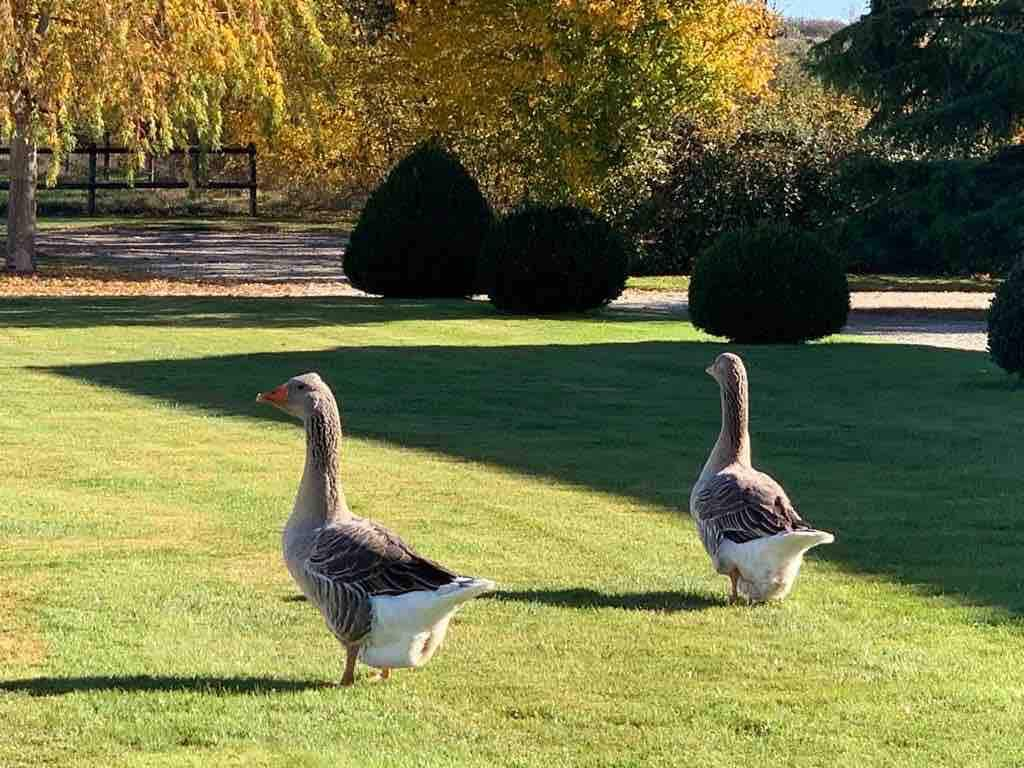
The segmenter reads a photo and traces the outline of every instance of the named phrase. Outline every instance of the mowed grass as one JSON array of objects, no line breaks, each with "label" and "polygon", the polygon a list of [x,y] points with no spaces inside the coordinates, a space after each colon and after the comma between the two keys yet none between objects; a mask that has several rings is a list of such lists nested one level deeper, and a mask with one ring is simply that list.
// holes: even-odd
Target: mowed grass
[{"label": "mowed grass", "polygon": [[[688,323],[617,313],[565,319],[511,319],[480,303],[348,300],[137,299],[9,300],[0,305],[0,437],[5,465],[0,500],[0,766],[287,766],[1020,766],[1024,705],[1023,396],[982,354],[836,340],[799,347],[739,348],[750,366],[755,461],[782,480],[808,519],[837,534],[837,544],[814,550],[786,603],[754,608],[726,605],[727,579],[714,575],[685,513],[689,489],[718,431],[718,393],[703,369],[724,347],[697,334]],[[295,494],[305,445],[299,425],[253,402],[256,392],[310,369],[321,371],[341,400],[346,433],[342,472],[351,506],[388,524],[427,554],[459,570],[498,580],[502,593],[470,604],[458,615],[444,649],[426,668],[377,683],[365,667],[351,690],[327,686],[341,676],[342,655],[312,606],[298,600],[279,557],[279,535]]]}]

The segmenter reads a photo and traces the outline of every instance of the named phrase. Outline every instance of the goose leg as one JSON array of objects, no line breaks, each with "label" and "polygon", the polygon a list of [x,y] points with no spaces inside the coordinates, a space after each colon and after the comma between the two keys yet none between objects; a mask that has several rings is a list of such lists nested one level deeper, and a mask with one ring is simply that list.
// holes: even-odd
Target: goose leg
[{"label": "goose leg", "polygon": [[730,605],[739,602],[739,598],[737,588],[737,583],[739,576],[738,569],[734,569],[728,574],[731,581],[731,588]]},{"label": "goose leg", "polygon": [[358,645],[353,646],[346,646],[347,654],[345,668],[340,684],[342,686],[351,686],[354,682],[354,672],[359,649]]}]

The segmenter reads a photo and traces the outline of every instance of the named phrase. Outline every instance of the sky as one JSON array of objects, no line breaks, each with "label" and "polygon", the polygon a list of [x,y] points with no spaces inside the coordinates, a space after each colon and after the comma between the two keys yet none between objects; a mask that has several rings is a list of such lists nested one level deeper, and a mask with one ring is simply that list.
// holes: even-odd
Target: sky
[{"label": "sky", "polygon": [[867,10],[867,0],[770,0],[770,6],[787,17],[800,17],[838,19],[846,21],[859,16]]}]

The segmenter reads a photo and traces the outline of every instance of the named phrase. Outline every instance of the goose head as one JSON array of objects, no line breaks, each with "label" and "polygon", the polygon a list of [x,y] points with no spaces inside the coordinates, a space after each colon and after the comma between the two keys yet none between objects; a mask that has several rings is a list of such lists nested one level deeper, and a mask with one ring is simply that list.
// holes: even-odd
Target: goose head
[{"label": "goose head", "polygon": [[747,377],[744,364],[739,356],[732,353],[722,353],[704,370],[722,386],[734,386]]},{"label": "goose head", "polygon": [[317,373],[309,372],[292,378],[272,390],[258,393],[256,401],[267,403],[303,421],[314,413],[323,411],[326,406],[333,406],[332,410],[337,410],[333,395],[328,387]]}]

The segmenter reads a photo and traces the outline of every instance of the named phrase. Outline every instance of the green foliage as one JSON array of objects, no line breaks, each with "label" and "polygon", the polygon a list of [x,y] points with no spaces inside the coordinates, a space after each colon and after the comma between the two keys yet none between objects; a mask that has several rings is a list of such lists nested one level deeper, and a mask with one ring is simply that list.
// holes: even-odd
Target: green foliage
[{"label": "green foliage", "polygon": [[823,337],[839,331],[845,324],[849,309],[849,288],[840,259],[816,236],[784,223],[764,223],[754,227],[746,227],[724,234],[696,260],[689,288],[689,312],[694,325],[710,333],[744,343],[793,343]]},{"label": "green foliage", "polygon": [[997,291],[988,314],[988,348],[993,361],[1009,373],[1017,373],[1024,379],[1024,257],[1021,257]]},{"label": "green foliage", "polygon": [[481,244],[492,223],[493,216],[476,183],[456,157],[434,140],[421,145],[393,168],[384,182],[370,197],[352,234],[344,256],[345,273],[355,286],[370,293],[400,297],[459,297],[472,293]]},{"label": "green foliage", "polygon": [[520,313],[582,311],[602,306],[621,294],[628,274],[628,250],[619,232],[607,222],[586,209],[570,206],[548,207],[532,205],[515,212],[501,220],[486,240],[483,260],[487,277],[487,288],[493,303],[503,310]]},{"label": "green foliage", "polygon": [[638,274],[676,274],[688,272],[693,258],[710,245],[719,234],[742,225],[751,225],[763,219],[784,220],[804,229],[817,229],[846,207],[846,200],[834,176],[844,158],[864,150],[859,131],[868,118],[866,110],[849,98],[825,88],[803,68],[805,45],[800,41],[779,40],[779,52],[782,59],[768,93],[748,104],[735,125],[713,130],[686,121],[677,124],[666,160],[667,171],[660,175],[638,227],[646,247],[644,257],[633,271]]},{"label": "green foliage", "polygon": [[970,151],[993,142],[1014,138],[1024,125],[1024,5],[1018,0],[873,0],[871,12],[812,49],[812,66],[826,81],[860,97],[873,108],[873,127],[885,129],[906,140]]},{"label": "green foliage", "polygon": [[845,252],[848,269],[857,272],[894,272],[924,274],[1005,274],[1024,245],[1024,150],[1010,147],[988,160],[926,161],[891,162],[866,157],[847,165],[838,186],[844,190],[856,211],[837,227],[837,238]]},{"label": "green foliage", "polygon": [[812,138],[802,138],[792,133],[770,131],[745,133],[729,144],[706,139],[692,128],[678,132],[668,178],[655,192],[649,229],[646,234],[647,249],[634,274],[681,274],[689,271],[693,258],[711,245],[721,233],[764,220],[786,221],[801,229],[814,229],[835,212],[837,203],[833,181],[834,150]]}]

